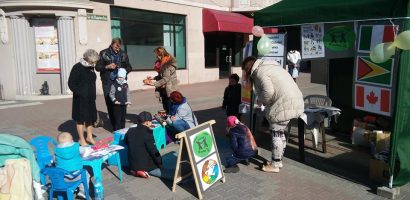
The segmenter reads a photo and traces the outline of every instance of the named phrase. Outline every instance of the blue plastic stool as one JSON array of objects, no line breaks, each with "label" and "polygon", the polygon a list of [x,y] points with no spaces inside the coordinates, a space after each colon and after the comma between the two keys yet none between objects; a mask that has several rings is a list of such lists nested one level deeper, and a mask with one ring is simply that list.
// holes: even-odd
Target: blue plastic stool
[{"label": "blue plastic stool", "polygon": [[[61,195],[61,192],[65,192],[68,200],[74,199],[73,193],[80,184],[83,184],[84,188],[85,195],[87,200],[89,199],[89,191],[88,187],[86,171],[82,169],[77,173],[73,173],[60,168],[54,167],[47,167],[43,169],[42,168],[41,173],[48,176],[51,181],[51,187],[49,193],[49,200],[52,200],[54,192],[59,192],[60,194],[57,195],[57,199],[60,200],[64,199],[62,193]],[[70,182],[66,182],[65,177],[70,176],[70,179],[74,179],[78,177],[79,176],[81,176],[81,179],[74,181]]]},{"label": "blue plastic stool", "polygon": [[[50,143],[55,146],[57,146],[57,142],[54,138],[47,136],[38,136],[30,140],[30,145],[34,146],[34,151],[40,170],[53,163],[53,157],[50,153],[49,149],[49,145]],[[46,185],[46,180],[44,175],[40,173],[40,181],[42,185]]]}]

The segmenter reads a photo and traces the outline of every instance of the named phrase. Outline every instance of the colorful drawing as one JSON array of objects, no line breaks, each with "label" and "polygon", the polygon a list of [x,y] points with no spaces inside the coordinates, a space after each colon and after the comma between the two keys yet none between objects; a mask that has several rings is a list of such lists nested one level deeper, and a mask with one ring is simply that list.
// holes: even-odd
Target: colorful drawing
[{"label": "colorful drawing", "polygon": [[208,183],[206,184],[211,184],[215,182],[218,176],[219,172],[219,168],[217,162],[218,161],[212,160],[206,160],[202,167],[202,178],[203,182]]},{"label": "colorful drawing", "polygon": [[353,30],[346,26],[335,26],[326,31],[326,32],[323,39],[325,47],[333,51],[345,51],[350,49],[353,47],[355,40],[355,34]]},{"label": "colorful drawing", "polygon": [[391,115],[391,90],[387,88],[383,88],[379,87],[356,84],[355,87],[355,108],[361,110],[367,111],[373,113],[389,116]]},{"label": "colorful drawing", "polygon": [[370,57],[366,56],[358,56],[356,62],[356,81],[358,82],[369,83],[373,84],[391,87],[392,83],[393,67],[394,59],[390,59],[387,61],[383,63],[375,63],[371,61]]},{"label": "colorful drawing", "polygon": [[204,157],[206,156],[211,152],[213,143],[212,138],[209,133],[210,132],[203,131],[202,132],[196,135],[193,142],[193,150],[195,155],[199,157]]},{"label": "colorful drawing", "polygon": [[301,34],[302,38],[301,40],[302,48],[301,55],[303,59],[310,58],[315,58],[324,57],[325,55],[324,49],[325,51],[323,39],[324,35],[323,33],[324,28],[323,24],[312,24],[310,25],[305,25],[301,26]]},{"label": "colorful drawing", "polygon": [[395,30],[399,26],[383,25],[362,25],[360,28],[360,34],[359,39],[358,52],[367,53],[369,53],[372,48],[378,44],[387,42],[391,42],[394,40]]}]

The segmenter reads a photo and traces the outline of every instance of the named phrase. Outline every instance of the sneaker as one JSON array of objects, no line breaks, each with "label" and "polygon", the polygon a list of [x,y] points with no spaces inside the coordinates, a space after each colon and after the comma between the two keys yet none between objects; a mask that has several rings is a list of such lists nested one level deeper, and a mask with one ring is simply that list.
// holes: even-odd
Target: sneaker
[{"label": "sneaker", "polygon": [[273,167],[273,165],[271,164],[266,164],[268,165],[263,165],[262,167],[262,171],[266,172],[279,173],[280,170],[279,167]]},{"label": "sneaker", "polygon": [[278,165],[278,168],[282,168],[283,166],[282,162],[281,161]]},{"label": "sneaker", "polygon": [[146,178],[146,179],[150,177],[148,173],[144,171],[138,171],[130,170],[131,174],[137,177]]},{"label": "sneaker", "polygon": [[240,171],[239,167],[236,165],[234,165],[234,166],[226,168],[224,171],[224,173],[236,173]]}]

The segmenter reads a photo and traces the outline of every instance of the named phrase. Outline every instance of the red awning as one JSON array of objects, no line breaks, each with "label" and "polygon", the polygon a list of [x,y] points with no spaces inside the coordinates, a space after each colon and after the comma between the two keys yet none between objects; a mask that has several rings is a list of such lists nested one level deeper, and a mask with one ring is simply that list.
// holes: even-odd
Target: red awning
[{"label": "red awning", "polygon": [[208,9],[203,9],[203,32],[210,32],[219,31],[232,32],[251,33],[253,25],[253,19],[237,13],[233,13],[224,11],[220,11]]}]

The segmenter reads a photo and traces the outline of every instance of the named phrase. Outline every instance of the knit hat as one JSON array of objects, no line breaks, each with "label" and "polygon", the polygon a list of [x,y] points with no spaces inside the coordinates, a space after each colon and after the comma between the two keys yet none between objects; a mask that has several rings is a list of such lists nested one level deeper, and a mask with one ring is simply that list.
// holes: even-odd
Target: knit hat
[{"label": "knit hat", "polygon": [[236,116],[229,116],[227,119],[227,123],[228,127],[232,128],[239,124],[240,122],[237,118]]},{"label": "knit hat", "polygon": [[176,91],[175,91],[170,94],[170,98],[172,101],[173,102],[177,104],[181,104],[183,101],[183,96],[180,92]]},{"label": "knit hat", "polygon": [[138,115],[142,123],[148,121],[152,121],[152,116],[150,112],[144,111],[142,112]]},{"label": "knit hat", "polygon": [[117,77],[127,78],[126,77],[127,73],[125,69],[123,68],[119,68],[118,70]]}]

